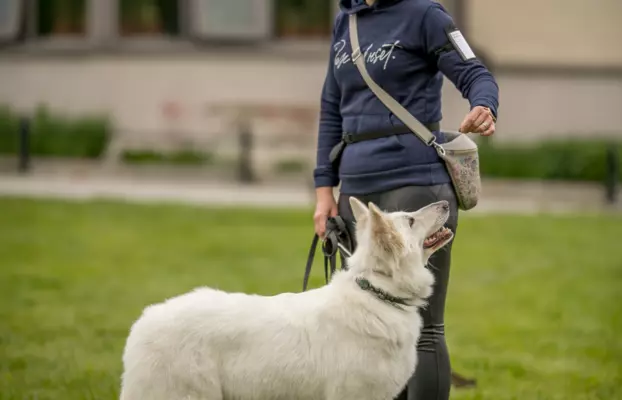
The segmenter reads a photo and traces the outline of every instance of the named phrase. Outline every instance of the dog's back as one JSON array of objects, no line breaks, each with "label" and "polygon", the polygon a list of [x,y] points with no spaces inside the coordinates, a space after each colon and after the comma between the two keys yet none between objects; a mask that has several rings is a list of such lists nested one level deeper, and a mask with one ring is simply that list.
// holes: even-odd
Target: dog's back
[{"label": "dog's back", "polygon": [[[302,343],[308,349],[304,332],[295,327],[301,317],[313,317],[305,314],[304,306],[299,298],[292,302],[300,304],[299,313],[291,311],[292,301],[276,301],[271,297],[255,296],[238,293],[228,293],[207,288],[202,288],[147,308],[132,327],[123,356],[124,366],[121,400],[153,399],[214,399],[229,398],[225,395],[235,389],[236,398],[268,398],[279,400],[278,387],[287,386],[287,375],[292,377],[292,385],[299,384],[296,371],[305,371],[305,365],[292,365],[293,355],[297,364],[308,362],[304,354],[294,354]],[[274,376],[275,386],[267,389],[266,396],[258,397],[259,393],[244,393],[246,389],[256,388],[252,376]],[[279,364],[275,365],[266,361],[273,355],[283,353]],[[283,298],[293,295],[283,294],[275,297]],[[282,399],[289,399],[285,390]]]}]

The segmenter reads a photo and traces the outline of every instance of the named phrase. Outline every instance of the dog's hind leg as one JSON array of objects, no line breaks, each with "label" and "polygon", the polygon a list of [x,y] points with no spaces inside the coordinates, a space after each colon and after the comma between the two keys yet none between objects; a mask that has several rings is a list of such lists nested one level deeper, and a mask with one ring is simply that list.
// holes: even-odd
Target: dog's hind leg
[{"label": "dog's hind leg", "polygon": [[383,392],[380,398],[374,394],[370,394],[369,392],[349,392],[347,393],[341,393],[334,395],[330,395],[326,397],[326,400],[359,400],[363,399],[386,400],[393,400],[393,397],[389,396],[384,396],[387,394]]},{"label": "dog's hind leg", "polygon": [[121,400],[223,400],[221,383],[216,375],[209,373],[215,370],[206,368],[202,371],[187,365],[185,369],[171,364],[147,362],[148,358],[143,358],[134,367],[124,372],[122,379]]},{"label": "dog's hind leg", "polygon": [[147,385],[143,385],[133,386],[129,385],[122,388],[120,400],[214,400],[223,400],[222,390],[218,384],[205,384],[198,387],[186,385],[188,382],[181,381],[171,381],[165,382],[163,381],[159,382],[153,381]]},{"label": "dog's hind leg", "polygon": [[393,397],[391,393],[391,389],[382,385],[378,386],[372,385],[355,385],[353,384],[349,385],[345,384],[334,387],[326,394],[326,400],[359,400],[363,399],[384,400],[393,400]]}]

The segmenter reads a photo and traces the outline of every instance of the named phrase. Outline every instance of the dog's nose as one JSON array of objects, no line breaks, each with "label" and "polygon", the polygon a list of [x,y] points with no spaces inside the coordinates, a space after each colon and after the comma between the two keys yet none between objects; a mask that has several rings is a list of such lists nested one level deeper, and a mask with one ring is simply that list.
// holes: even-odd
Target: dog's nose
[{"label": "dog's nose", "polygon": [[440,205],[440,206],[443,211],[448,212],[450,210],[449,203],[446,201],[442,201]]}]

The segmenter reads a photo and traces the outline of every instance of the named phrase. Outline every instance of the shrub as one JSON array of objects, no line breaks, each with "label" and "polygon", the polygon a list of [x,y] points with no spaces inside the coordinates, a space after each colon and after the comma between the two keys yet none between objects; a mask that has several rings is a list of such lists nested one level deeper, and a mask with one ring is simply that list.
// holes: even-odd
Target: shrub
[{"label": "shrub", "polygon": [[[565,140],[547,141],[529,145],[507,144],[496,145],[485,142],[480,145],[480,165],[482,176],[488,177],[512,179],[533,179],[579,181],[602,181],[606,179],[607,173],[607,149],[612,149],[617,153],[618,157],[622,157],[622,142],[598,140],[575,139],[573,140]],[[618,176],[622,176],[622,163],[618,163]]]},{"label": "shrub", "polygon": [[297,159],[284,159],[279,161],[274,164],[274,168],[275,172],[283,174],[287,174],[300,173],[304,172],[307,168],[307,162]]},{"label": "shrub", "polygon": [[158,164],[181,165],[208,165],[214,163],[214,156],[210,153],[187,149],[188,150],[174,151],[167,153],[150,150],[127,150],[123,152],[121,157],[124,162],[130,164]]},{"label": "shrub", "polygon": [[[30,119],[30,149],[32,155],[44,157],[97,158],[103,155],[110,139],[112,130],[108,118],[102,116],[90,115],[79,117],[68,117],[53,113],[46,106],[39,106]],[[0,112],[0,154],[17,154],[19,147],[19,116],[7,107],[1,107]]]}]

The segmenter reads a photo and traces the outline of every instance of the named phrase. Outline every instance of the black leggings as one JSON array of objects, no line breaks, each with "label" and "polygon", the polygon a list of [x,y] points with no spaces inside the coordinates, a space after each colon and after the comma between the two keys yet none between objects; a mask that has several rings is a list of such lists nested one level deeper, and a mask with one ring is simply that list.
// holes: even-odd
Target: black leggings
[{"label": "black leggings", "polygon": [[[421,310],[421,315],[423,319],[423,327],[418,345],[418,365],[415,373],[406,387],[396,400],[449,400],[451,381],[451,374],[449,356],[444,334],[444,312],[451,260],[451,241],[447,246],[434,254],[430,259],[436,280],[433,293],[426,308]],[[445,200],[449,201],[451,209],[450,217],[446,224],[455,233],[457,228],[458,216],[457,201],[451,183],[433,186],[409,186],[385,192],[354,196],[365,203],[372,202],[385,211],[415,211],[436,201]],[[339,214],[346,222],[356,246],[356,242],[352,227],[353,218],[348,199],[349,195],[341,194],[339,198]]]}]

